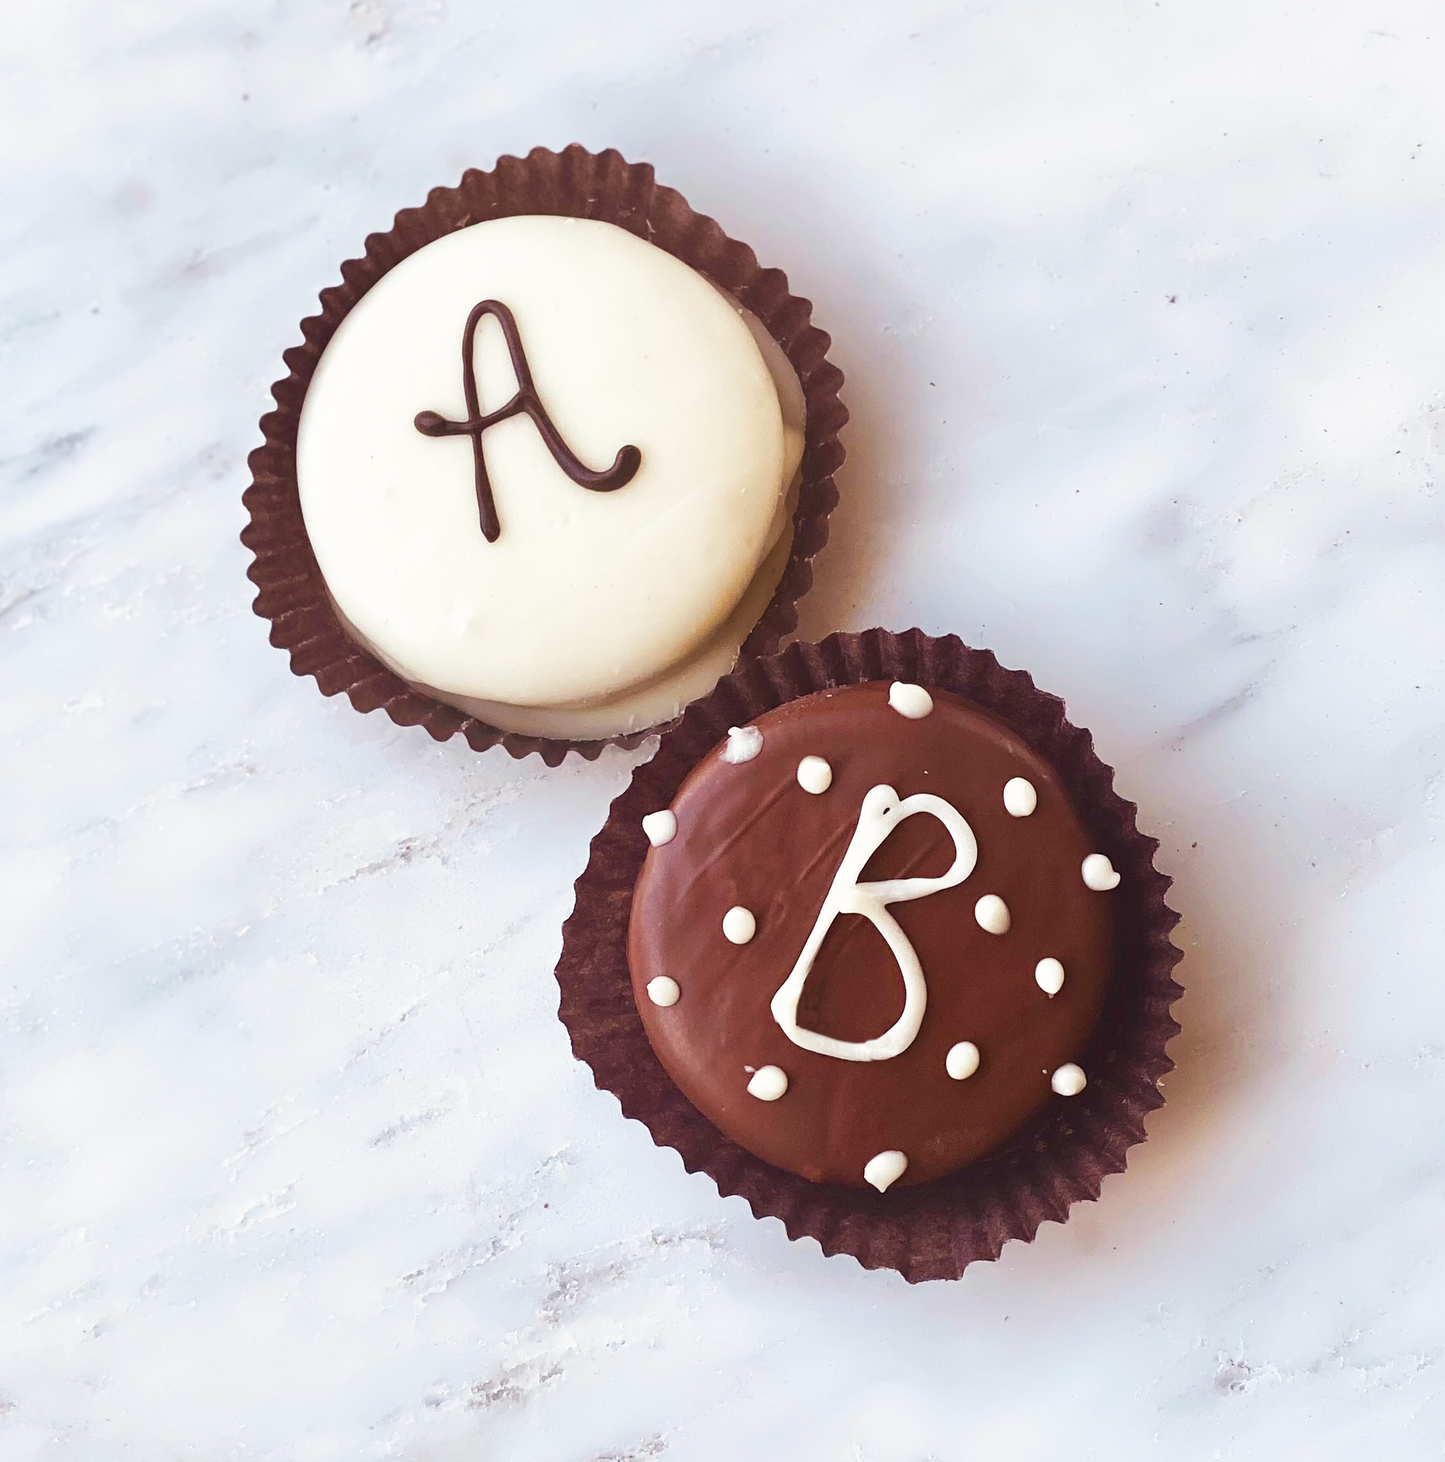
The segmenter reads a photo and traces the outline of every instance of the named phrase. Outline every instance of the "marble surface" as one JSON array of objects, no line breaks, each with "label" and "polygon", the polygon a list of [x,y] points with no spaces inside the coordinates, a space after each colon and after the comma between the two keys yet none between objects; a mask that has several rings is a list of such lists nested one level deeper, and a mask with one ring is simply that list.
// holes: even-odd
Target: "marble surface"
[{"label": "marble surface", "polygon": [[[1445,902],[1441,899],[1445,753],[1445,23],[1431,4],[797,4],[464,4],[457,0],[75,4],[8,10],[0,102],[0,358],[6,409],[0,456],[0,962],[0,1455],[10,1462],[140,1459],[845,1459],[1439,1458],[1445,1448]],[[955,1283],[914,1287],[788,1239],[656,1148],[570,1058],[550,971],[588,840],[644,750],[550,771],[359,715],[292,676],[250,610],[239,496],[281,350],[363,235],[471,164],[572,139],[642,158],[811,296],[849,381],[843,499],[802,631],[917,624],[985,644],[1065,697],[1162,840],[1187,951],[1168,1105],[1103,1199]]]}]

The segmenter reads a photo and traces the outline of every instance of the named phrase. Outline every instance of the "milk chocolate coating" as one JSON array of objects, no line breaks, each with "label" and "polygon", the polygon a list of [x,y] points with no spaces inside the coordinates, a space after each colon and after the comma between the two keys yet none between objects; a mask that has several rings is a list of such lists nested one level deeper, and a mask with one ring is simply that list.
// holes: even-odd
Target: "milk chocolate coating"
[{"label": "milk chocolate coating", "polygon": [[[679,828],[672,842],[648,851],[633,897],[628,950],[634,997],[652,1047],[678,1088],[719,1130],[766,1161],[816,1182],[862,1186],[864,1165],[878,1153],[897,1148],[909,1159],[899,1187],[947,1174],[998,1146],[1053,1096],[1049,1077],[1064,1062],[1080,1060],[1104,1002],[1113,954],[1112,895],[1086,889],[1079,868],[1093,848],[1056,775],[1024,742],[990,716],[956,696],[933,689],[933,714],[913,722],[889,707],[887,682],[820,691],[759,717],[764,747],[753,761],[730,766],[714,748],[689,774],[672,805]],[[798,958],[855,828],[864,795],[882,783],[904,796],[927,792],[946,799],[967,819],[978,842],[978,864],[959,886],[889,907],[921,959],[928,1005],[917,1037],[901,1056],[856,1063],[795,1046],[773,1019],[769,1004]],[[841,915],[824,941],[799,1006],[802,1027],[856,1042],[882,1034],[902,1012],[904,983],[880,932],[861,916]],[[953,861],[953,841],[938,819],[922,813],[903,822],[866,865],[863,880],[942,875]],[[990,935],[975,922],[974,906],[988,892],[1003,897],[1013,920],[1007,935]],[[750,1070],[775,1064],[789,1076],[785,1096],[767,1103],[747,1094]],[[1034,814],[1014,819],[1003,807],[1003,785],[1016,775],[1028,778],[1039,794]],[[807,755],[823,756],[834,770],[830,789],[814,796],[797,784],[797,763]],[[723,915],[736,904],[753,911],[758,929],[749,944],[733,946],[722,933]],[[979,1070],[961,1082],[946,1074],[947,1051],[968,1040],[982,1052]],[[1035,965],[1048,955],[1063,962],[1066,984],[1052,999],[1034,981]],[[668,1009],[652,1004],[645,986],[660,974],[677,980],[682,997]]]}]

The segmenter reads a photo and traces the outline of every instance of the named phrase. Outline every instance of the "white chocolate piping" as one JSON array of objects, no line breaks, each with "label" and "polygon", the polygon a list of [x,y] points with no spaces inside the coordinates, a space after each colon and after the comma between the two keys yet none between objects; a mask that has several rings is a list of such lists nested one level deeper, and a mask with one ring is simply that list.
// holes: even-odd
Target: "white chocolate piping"
[{"label": "white chocolate piping", "polygon": [[1037,793],[1032,783],[1021,777],[1013,777],[1004,785],[1003,798],[1005,809],[1013,818],[1024,818],[1030,816],[1035,811],[1037,804]]},{"label": "white chocolate piping", "polygon": [[[803,1049],[844,1060],[865,1061],[891,1059],[909,1048],[918,1033],[926,1006],[928,991],[917,952],[887,908],[889,904],[914,900],[963,883],[977,862],[977,844],[970,825],[950,803],[932,794],[915,794],[901,800],[894,788],[879,784],[864,796],[856,827],[796,965],[771,1000],[771,1014],[791,1041]],[[814,961],[833,922],[844,912],[865,916],[883,936],[899,967],[905,990],[904,1008],[894,1025],[878,1037],[859,1042],[839,1040],[798,1026],[798,1005]],[[863,883],[856,881],[872,855],[904,820],[919,813],[934,816],[946,826],[955,846],[955,862],[941,877],[914,877]]]},{"label": "white chocolate piping", "polygon": [[752,1076],[747,1086],[748,1093],[761,1101],[770,1102],[778,1100],[786,1093],[789,1084],[787,1074],[777,1065],[765,1065],[757,1070]]},{"label": "white chocolate piping", "polygon": [[864,1167],[864,1179],[881,1193],[886,1191],[907,1169],[908,1159],[903,1152],[896,1150],[887,1150],[874,1156]]},{"label": "white chocolate piping", "polygon": [[721,752],[720,759],[725,763],[735,765],[750,762],[758,756],[763,747],[763,733],[755,726],[729,728],[728,739]]},{"label": "white chocolate piping", "polygon": [[1118,886],[1121,876],[1113,867],[1108,856],[1100,853],[1094,853],[1087,856],[1083,861],[1081,870],[1083,881],[1087,887],[1094,891],[1109,891]]},{"label": "white chocolate piping", "polygon": [[990,934],[1000,936],[1008,933],[1011,927],[1011,915],[1007,905],[1001,897],[995,894],[986,894],[977,901],[974,911],[976,920],[980,927]]},{"label": "white chocolate piping", "polygon": [[923,687],[917,684],[902,682],[893,682],[889,692],[889,703],[892,708],[907,719],[915,720],[927,717],[933,711],[933,701],[929,692]]},{"label": "white chocolate piping", "polygon": [[1051,1078],[1051,1087],[1056,1094],[1067,1097],[1075,1096],[1082,1092],[1087,1084],[1087,1078],[1081,1067],[1075,1063],[1067,1063],[1056,1069]]},{"label": "white chocolate piping", "polygon": [[962,1081],[976,1073],[980,1063],[980,1053],[978,1048],[973,1042],[962,1041],[951,1047],[947,1054],[945,1063],[947,1073],[954,1081]]},{"label": "white chocolate piping", "polygon": [[1051,998],[1062,989],[1065,979],[1064,967],[1060,961],[1052,957],[1046,957],[1038,962],[1035,971],[1035,980],[1039,987]]},{"label": "white chocolate piping", "polygon": [[677,822],[675,814],[668,808],[644,816],[641,825],[652,847],[664,846],[675,838],[677,830]]},{"label": "white chocolate piping", "polygon": [[803,757],[797,768],[797,779],[800,786],[809,793],[819,795],[827,791],[831,784],[833,775],[831,765],[823,758],[811,755]]},{"label": "white chocolate piping", "polygon": [[722,922],[722,930],[728,941],[736,945],[744,945],[751,941],[756,931],[756,922],[755,917],[750,910],[742,906],[734,906],[727,911]]},{"label": "white chocolate piping", "polygon": [[658,976],[651,980],[646,987],[649,998],[655,1005],[666,1008],[676,1004],[680,997],[680,988],[675,980],[667,976]]}]

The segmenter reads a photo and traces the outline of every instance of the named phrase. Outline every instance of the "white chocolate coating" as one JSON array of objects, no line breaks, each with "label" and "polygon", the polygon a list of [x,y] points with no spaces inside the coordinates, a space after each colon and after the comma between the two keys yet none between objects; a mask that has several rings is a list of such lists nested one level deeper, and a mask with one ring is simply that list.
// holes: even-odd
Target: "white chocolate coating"
[{"label": "white chocolate coating", "polygon": [[1095,853],[1089,855],[1084,859],[1081,869],[1083,881],[1088,888],[1095,891],[1109,891],[1117,887],[1120,881],[1120,875],[1112,866],[1111,860],[1105,854]]},{"label": "white chocolate coating", "polygon": [[1087,1084],[1087,1078],[1081,1067],[1075,1063],[1066,1063],[1058,1068],[1051,1077],[1051,1087],[1056,1094],[1067,1097],[1076,1096],[1084,1090]]},{"label": "white chocolate coating", "polygon": [[1003,799],[1006,811],[1015,818],[1024,818],[1032,815],[1037,806],[1037,793],[1032,783],[1021,777],[1014,777],[1007,782],[1003,790]]},{"label": "white chocolate coating", "polygon": [[[523,707],[438,691],[422,684],[421,689],[493,726],[519,734],[578,740],[600,738],[640,731],[672,721],[694,700],[712,691],[718,679],[734,668],[742,642],[763,614],[788,563],[792,541],[790,530],[775,544],[734,613],[699,651],[654,679],[582,706],[552,707]],[[353,628],[352,633],[404,679],[409,679],[404,670]]]},{"label": "white chocolate coating", "polygon": [[756,920],[752,912],[744,906],[734,906],[727,911],[722,921],[722,931],[727,940],[736,945],[743,945],[749,943],[756,933]]},{"label": "white chocolate coating", "polygon": [[770,1102],[778,1100],[785,1094],[788,1088],[788,1077],[783,1070],[775,1065],[765,1065],[754,1073],[747,1086],[748,1093],[759,1100]]},{"label": "white chocolate coating", "polygon": [[875,1155],[865,1166],[863,1175],[866,1181],[880,1192],[884,1192],[907,1170],[908,1160],[903,1152],[896,1150],[888,1150]]},{"label": "white chocolate coating", "polygon": [[[429,245],[386,274],[347,316],[319,363],[302,412],[297,471],[307,529],[331,593],[347,622],[405,678],[445,695],[526,708],[587,709],[648,686],[709,648],[786,532],[782,487],[791,474],[778,388],[748,325],[728,298],[675,258],[611,225],[575,219],[523,217],[469,227]],[[562,474],[527,416],[505,420],[484,433],[484,453],[502,527],[497,542],[487,543],[478,526],[471,441],[423,436],[413,424],[419,410],[462,419],[460,336],[469,311],[482,298],[499,298],[513,310],[538,392],[563,438],[588,466],[607,466],[625,443],[638,446],[643,460],[633,480],[613,493],[588,492]],[[482,410],[494,410],[512,395],[516,382],[499,332],[483,321],[475,354]],[[730,663],[736,640],[711,659]]]},{"label": "white chocolate coating", "polygon": [[675,814],[668,808],[643,816],[641,824],[650,844],[654,847],[663,846],[672,841],[677,831],[677,822]]},{"label": "white chocolate coating", "polygon": [[896,682],[891,685],[889,695],[889,705],[906,719],[923,719],[933,711],[933,702],[930,693],[923,687],[914,683]]},{"label": "white chocolate coating", "polygon": [[646,987],[649,998],[655,1005],[666,1008],[675,1005],[680,997],[680,987],[675,980],[667,976],[658,976],[651,980]]},{"label": "white chocolate coating", "polygon": [[976,903],[974,911],[976,922],[988,933],[1001,936],[1009,932],[1011,925],[1011,915],[1006,903],[1000,896],[993,894],[983,895]]},{"label": "white chocolate coating", "polygon": [[1061,961],[1052,957],[1045,957],[1036,964],[1035,979],[1040,989],[1053,998],[1062,988],[1065,980],[1065,971]]},{"label": "white chocolate coating", "polygon": [[830,764],[823,758],[810,755],[801,759],[796,774],[799,785],[810,794],[821,795],[831,786],[833,773]]},{"label": "white chocolate coating", "polygon": [[954,1080],[959,1081],[964,1080],[976,1073],[980,1063],[980,1053],[978,1048],[973,1042],[962,1041],[951,1047],[946,1056],[945,1063],[947,1074]]}]

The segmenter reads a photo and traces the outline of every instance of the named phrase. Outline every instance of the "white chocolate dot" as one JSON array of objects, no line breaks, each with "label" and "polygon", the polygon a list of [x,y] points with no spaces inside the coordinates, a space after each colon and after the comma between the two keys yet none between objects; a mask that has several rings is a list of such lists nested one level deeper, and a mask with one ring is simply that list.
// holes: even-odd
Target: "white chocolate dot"
[{"label": "white chocolate dot", "polygon": [[1035,971],[1035,979],[1040,989],[1052,998],[1063,988],[1065,973],[1062,963],[1055,958],[1047,957],[1038,962]]},{"label": "white chocolate dot", "polygon": [[797,769],[797,779],[800,786],[809,793],[816,795],[826,792],[831,784],[833,775],[832,768],[826,760],[817,756],[810,755],[804,757],[800,762]]},{"label": "white chocolate dot", "polygon": [[974,912],[977,923],[988,933],[996,935],[1006,934],[1011,926],[1011,917],[1009,909],[1003,899],[995,894],[986,894],[977,901]]},{"label": "white chocolate dot", "polygon": [[680,997],[680,987],[674,979],[666,976],[658,976],[651,980],[646,987],[649,998],[655,1005],[666,1008],[676,1004]]},{"label": "white chocolate dot", "polygon": [[1083,1091],[1087,1083],[1086,1075],[1080,1066],[1075,1063],[1065,1063],[1054,1072],[1051,1079],[1051,1087],[1056,1094],[1067,1097],[1075,1096]]},{"label": "white chocolate dot", "polygon": [[752,940],[756,931],[756,920],[751,911],[742,906],[734,906],[727,911],[722,922],[722,929],[725,936],[731,943],[738,945],[746,944]]},{"label": "white chocolate dot", "polygon": [[729,728],[727,741],[721,752],[721,761],[730,764],[743,764],[756,758],[762,750],[763,742],[762,732],[755,726]]},{"label": "white chocolate dot", "polygon": [[1087,856],[1083,861],[1081,870],[1084,883],[1090,889],[1096,891],[1108,891],[1117,887],[1120,881],[1120,874],[1115,871],[1109,858],[1102,853],[1094,853]]},{"label": "white chocolate dot", "polygon": [[789,1084],[787,1075],[780,1067],[773,1065],[765,1065],[756,1071],[749,1082],[747,1088],[748,1093],[761,1101],[770,1102],[778,1100],[786,1093]]},{"label": "white chocolate dot", "polygon": [[962,1081],[973,1075],[978,1069],[980,1062],[980,1053],[978,1048],[973,1042],[963,1041],[951,1047],[946,1056],[946,1068],[948,1076],[956,1081]]},{"label": "white chocolate dot", "polygon": [[660,847],[672,841],[677,831],[677,821],[675,815],[669,808],[643,816],[641,825],[652,847]]},{"label": "white chocolate dot", "polygon": [[934,706],[930,693],[920,685],[902,682],[893,682],[889,692],[889,703],[892,708],[905,718],[914,720],[926,718],[932,711]]},{"label": "white chocolate dot", "polygon": [[905,1171],[908,1165],[908,1159],[903,1152],[896,1150],[888,1150],[875,1155],[864,1167],[864,1179],[881,1193],[886,1191]]},{"label": "white chocolate dot", "polygon": [[1003,790],[1003,800],[1006,811],[1015,818],[1029,817],[1037,808],[1037,793],[1032,783],[1024,778],[1015,776],[1006,783]]}]

